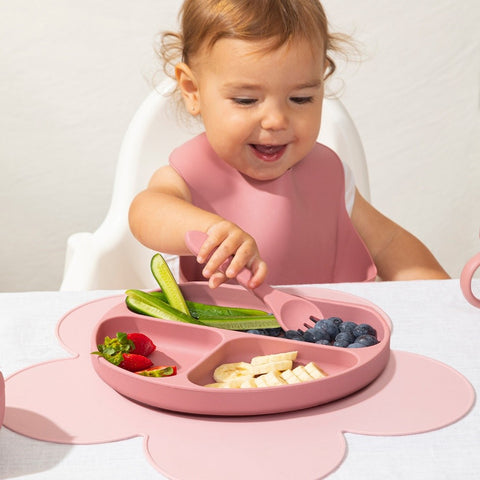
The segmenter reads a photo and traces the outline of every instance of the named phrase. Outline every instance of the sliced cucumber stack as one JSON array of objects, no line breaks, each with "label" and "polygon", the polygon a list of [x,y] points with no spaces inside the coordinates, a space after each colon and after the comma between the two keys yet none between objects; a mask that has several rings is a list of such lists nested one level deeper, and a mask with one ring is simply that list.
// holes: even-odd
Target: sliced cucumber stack
[{"label": "sliced cucumber stack", "polygon": [[158,292],[146,292],[135,289],[126,290],[126,305],[132,311],[140,314],[163,319],[232,330],[244,330],[278,328],[279,325],[274,316],[262,310],[202,304],[197,302],[186,301],[180,288],[162,255],[158,253],[153,256],[151,262],[151,270],[154,276],[162,290]]}]

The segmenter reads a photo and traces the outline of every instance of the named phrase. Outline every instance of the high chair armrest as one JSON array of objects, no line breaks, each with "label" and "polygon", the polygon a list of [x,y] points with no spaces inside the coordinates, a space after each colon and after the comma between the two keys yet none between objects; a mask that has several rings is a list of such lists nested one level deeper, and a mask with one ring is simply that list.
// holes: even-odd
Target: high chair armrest
[{"label": "high chair armrest", "polygon": [[79,232],[68,236],[65,258],[64,276],[60,287],[60,291],[73,291],[90,290],[95,281],[95,276],[98,264],[99,252],[99,245],[95,238],[95,234],[90,232]]}]

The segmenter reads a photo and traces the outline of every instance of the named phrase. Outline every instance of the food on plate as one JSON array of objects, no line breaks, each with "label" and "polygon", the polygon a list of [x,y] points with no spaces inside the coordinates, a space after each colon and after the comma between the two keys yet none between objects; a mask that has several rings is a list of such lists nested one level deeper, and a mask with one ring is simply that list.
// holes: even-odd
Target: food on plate
[{"label": "food on plate", "polygon": [[103,344],[98,345],[98,350],[91,353],[101,356],[111,363],[121,368],[144,376],[153,377],[158,377],[175,375],[177,371],[175,366],[153,366],[153,361],[147,357],[156,350],[156,346],[148,336],[139,332],[128,333],[122,332],[117,332],[116,336],[112,338],[106,336]]},{"label": "food on plate", "polygon": [[229,363],[223,364],[217,367],[213,373],[213,377],[216,382],[226,382],[240,378],[242,380],[246,378],[250,378],[254,376],[253,367],[250,363],[244,362],[237,362],[233,363]]},{"label": "food on plate", "polygon": [[131,353],[118,353],[120,354],[108,358],[104,356],[107,360],[123,369],[134,372],[148,368],[152,366],[153,362],[149,358],[142,355],[135,354]]},{"label": "food on plate", "polygon": [[[201,308],[202,315],[197,318],[190,314],[186,314],[176,309],[165,301],[167,297],[162,297],[161,292],[144,292],[140,290],[132,289],[126,290],[126,297],[125,301],[128,308],[132,311],[140,314],[162,319],[207,326],[231,330],[249,330],[253,328],[273,328],[278,327],[278,323],[273,315],[265,312],[253,309],[246,309],[226,307],[211,306],[204,304]],[[196,303],[194,308],[198,311],[200,304]],[[211,309],[211,317],[207,312]],[[219,313],[223,310],[224,316]]]},{"label": "food on plate", "polygon": [[168,303],[175,309],[187,315],[190,315],[189,311],[182,293],[167,263],[161,254],[157,253],[152,257],[150,267],[151,265],[151,271],[157,282],[166,296]]},{"label": "food on plate", "polygon": [[375,345],[379,342],[376,331],[371,325],[364,323],[358,324],[351,321],[344,321],[338,317],[332,317],[325,319],[318,319],[314,317],[309,318],[315,324],[303,332],[299,330],[290,330],[278,333],[278,329],[249,330],[248,333],[285,338],[293,340],[345,348],[361,348]]},{"label": "food on plate", "polygon": [[214,370],[213,375],[215,382],[204,385],[205,387],[214,388],[259,388],[299,383],[322,378],[328,375],[312,361],[305,365],[298,365],[293,369],[293,363],[297,357],[298,351],[293,351],[281,353],[253,357],[249,363],[243,361],[239,362],[221,364]]},{"label": "food on plate", "polygon": [[[161,254],[157,253],[151,259],[150,268],[162,291],[145,292],[141,290],[131,289],[127,290],[125,301],[128,308],[136,313],[162,319],[219,328],[275,337],[345,348],[362,348],[377,344],[378,340],[375,328],[365,323],[358,324],[351,321],[344,321],[338,317],[332,317],[320,319],[311,316],[305,323],[306,330],[283,330],[273,315],[262,310],[254,309],[203,304],[186,300],[167,263]],[[308,322],[313,323],[311,327]]]},{"label": "food on plate", "polygon": [[171,376],[176,374],[177,372],[176,366],[154,366],[140,371],[134,372],[140,375],[148,377],[158,377]]},{"label": "food on plate", "polygon": [[155,351],[156,347],[152,340],[144,334],[137,332],[133,332],[135,333],[130,333],[126,335],[127,340],[133,341],[134,347],[132,353],[149,357],[148,356]]},{"label": "food on plate", "polygon": [[298,352],[296,351],[292,351],[290,352],[280,353],[253,357],[250,363],[253,365],[260,365],[275,362],[287,360],[293,361],[296,360]]},{"label": "food on plate", "polygon": [[[228,317],[234,317],[263,316],[268,316],[272,317],[272,315],[262,310],[255,309],[208,304],[186,300],[187,305],[190,313],[194,318],[199,319],[205,318],[210,319]],[[164,301],[167,301],[167,297],[163,291],[152,291],[150,294]]]}]

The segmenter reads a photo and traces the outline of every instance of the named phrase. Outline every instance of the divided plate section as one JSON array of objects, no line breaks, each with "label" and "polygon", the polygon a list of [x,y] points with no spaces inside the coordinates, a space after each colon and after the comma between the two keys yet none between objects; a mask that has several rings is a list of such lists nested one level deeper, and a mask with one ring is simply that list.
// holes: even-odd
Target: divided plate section
[{"label": "divided plate section", "polygon": [[[327,316],[339,316],[345,321],[370,324],[376,329],[380,343],[374,346],[357,349],[346,349],[212,328],[151,318],[130,312],[122,301],[105,315],[96,326],[92,335],[92,348],[103,342],[105,336],[115,336],[117,332],[141,332],[149,336],[158,348],[150,357],[155,365],[176,365],[178,374],[170,377],[149,378],[124,370],[111,364],[104,359],[92,355],[93,366],[101,378],[116,391],[133,400],[155,407],[181,412],[211,415],[258,415],[298,410],[322,404],[348,395],[362,388],[375,379],[384,368],[389,358],[390,322],[384,313],[362,300],[356,305],[354,296],[346,296],[344,302],[340,292],[331,293],[334,298],[308,298],[317,303]],[[242,389],[210,388],[203,385],[213,382],[213,373],[216,367],[224,363],[248,362],[255,356],[292,351],[299,351],[295,365],[304,365],[312,361],[329,375],[324,378],[298,384],[270,387]],[[263,304],[241,287],[226,285],[213,291],[203,282],[181,285],[185,297],[190,300],[205,303],[253,308],[263,308]],[[329,291],[322,289],[321,294],[330,295]]]}]

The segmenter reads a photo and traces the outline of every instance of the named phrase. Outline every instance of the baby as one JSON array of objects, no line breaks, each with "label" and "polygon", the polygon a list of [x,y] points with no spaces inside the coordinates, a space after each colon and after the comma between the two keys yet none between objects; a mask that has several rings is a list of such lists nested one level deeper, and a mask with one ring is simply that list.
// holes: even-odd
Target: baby
[{"label": "baby", "polygon": [[[355,188],[349,168],[330,149],[316,142],[321,123],[325,82],[335,69],[332,53],[340,49],[342,37],[329,32],[326,16],[319,0],[185,0],[181,12],[181,31],[163,33],[162,55],[166,65],[173,65],[178,90],[189,114],[201,117],[205,132],[173,151],[168,165],[155,172],[147,188],[132,201],[129,217],[131,230],[139,241],[153,250],[180,255],[181,274],[184,280],[208,280],[212,289],[234,277],[245,267],[252,271],[249,287],[254,288],[266,280],[272,284],[324,283],[372,280],[376,275],[385,280],[448,278],[447,274],[427,248],[415,237],[376,210]],[[200,230],[208,235],[196,259],[190,255],[183,239],[188,230]],[[218,269],[228,257],[232,260],[224,273]]]}]

